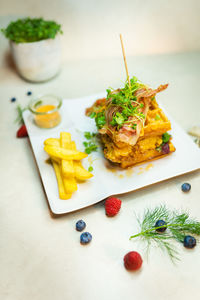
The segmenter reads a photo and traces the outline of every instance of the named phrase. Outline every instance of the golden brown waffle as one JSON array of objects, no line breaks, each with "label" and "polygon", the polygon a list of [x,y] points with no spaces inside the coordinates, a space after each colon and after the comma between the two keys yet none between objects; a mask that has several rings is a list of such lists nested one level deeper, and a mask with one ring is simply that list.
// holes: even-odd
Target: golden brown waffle
[{"label": "golden brown waffle", "polygon": [[161,135],[171,129],[171,124],[162,110],[158,105],[158,104],[155,99],[153,101],[152,99],[147,115],[144,127],[142,131],[141,132],[140,137],[139,139],[150,136],[159,135]]},{"label": "golden brown waffle", "polygon": [[[140,163],[152,160],[166,156],[161,152],[157,150],[162,143],[162,134],[166,132],[171,129],[171,124],[162,110],[158,105],[155,99],[151,101],[151,102],[144,126],[142,130],[139,138],[137,142],[134,146],[128,145],[124,143],[116,144],[113,141],[107,134],[101,136],[104,148],[104,154],[107,159],[111,161],[120,164],[121,168],[126,168]],[[175,147],[173,145],[170,140],[169,145],[170,149],[170,153],[175,151]]]}]

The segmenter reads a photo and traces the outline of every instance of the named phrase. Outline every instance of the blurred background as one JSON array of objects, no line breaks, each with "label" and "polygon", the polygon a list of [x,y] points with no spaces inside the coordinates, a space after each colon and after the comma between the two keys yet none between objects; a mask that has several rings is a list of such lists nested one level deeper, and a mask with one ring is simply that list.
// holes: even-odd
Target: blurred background
[{"label": "blurred background", "polygon": [[[142,0],[58,0],[54,1],[48,0],[0,0],[0,28],[5,27],[13,20],[23,17],[42,17],[48,20],[53,20],[61,24],[63,29],[62,42],[62,70],[59,76],[48,82],[34,85],[24,81],[17,74],[9,52],[9,41],[0,33],[0,83],[1,93],[5,99],[13,96],[13,90],[24,106],[27,100],[24,96],[24,88],[34,90],[34,93],[51,93],[59,95],[63,98],[75,98],[105,91],[109,86],[118,87],[122,85],[126,78],[119,36],[122,32],[130,76],[136,75],[142,81],[155,88],[161,83],[169,83],[169,87],[166,92],[159,95],[159,99],[163,102],[174,119],[182,125],[186,130],[199,121],[200,102],[197,97],[198,92],[200,63],[200,0]],[[188,111],[188,99],[193,102],[194,109]],[[184,115],[189,112],[189,118]]]},{"label": "blurred background", "polygon": [[[170,0],[166,1],[160,0],[90,0],[58,0],[54,1],[48,0],[0,0],[0,27],[5,27],[11,21],[23,16],[39,17],[43,17],[47,19],[52,19],[62,24],[63,32],[62,40],[63,44],[63,58],[65,61],[70,60],[95,59],[109,57],[117,57],[121,56],[121,48],[119,42],[119,33],[123,34],[126,51],[127,56],[153,54],[171,53],[196,51],[200,49],[200,0]],[[8,41],[0,34],[0,47],[6,51],[8,47]],[[1,56],[1,65],[4,63]]]}]

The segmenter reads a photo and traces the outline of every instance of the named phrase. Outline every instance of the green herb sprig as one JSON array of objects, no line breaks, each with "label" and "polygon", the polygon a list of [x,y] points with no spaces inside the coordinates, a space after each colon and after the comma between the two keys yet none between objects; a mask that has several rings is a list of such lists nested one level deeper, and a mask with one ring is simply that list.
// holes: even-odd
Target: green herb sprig
[{"label": "green herb sprig", "polygon": [[61,27],[62,26],[53,21],[47,21],[42,18],[31,18],[27,17],[29,18],[19,19],[16,21],[12,22],[5,28],[1,29],[2,33],[6,36],[5,37],[17,43],[27,43],[34,42],[51,38],[52,39],[54,39],[57,33],[62,33]]},{"label": "green herb sprig", "polygon": [[84,140],[83,144],[85,148],[85,153],[90,154],[92,152],[96,152],[98,148],[98,146],[96,144],[96,135],[97,135],[96,133],[84,132],[84,136],[87,140],[87,142],[85,141]]},{"label": "green herb sprig", "polygon": [[160,120],[161,118],[159,114],[156,114],[155,119],[156,120]]},{"label": "green herb sprig", "polygon": [[93,171],[93,167],[91,166],[89,166],[88,169],[89,172],[92,172]]},{"label": "green herb sprig", "polygon": [[95,120],[96,125],[98,129],[100,129],[106,124],[105,111],[98,112],[94,112],[94,110],[89,116],[90,118],[94,118]]},{"label": "green herb sprig", "polygon": [[155,149],[160,152],[162,151],[162,146],[167,143],[168,143],[171,137],[171,135],[167,132],[163,134],[162,137],[162,143]]},{"label": "green herb sprig", "polygon": [[17,111],[17,115],[18,115],[15,121],[16,123],[20,124],[24,124],[23,116],[23,112],[28,109],[27,108],[27,107],[22,108],[21,105],[17,105],[16,109]]},{"label": "green herb sprig", "polygon": [[97,113],[95,117],[95,120],[97,128],[100,129],[106,124],[106,120],[105,113],[104,111]]},{"label": "green herb sprig", "polygon": [[[108,129],[112,132],[111,127],[110,129],[109,125],[118,130],[125,124],[131,128],[135,130],[137,127],[137,121],[139,120],[144,124],[145,120],[145,116],[142,110],[144,103],[137,101],[137,96],[135,96],[135,92],[139,89],[148,89],[148,87],[141,83],[135,76],[130,79],[130,86],[126,80],[124,87],[120,89],[115,90],[111,88],[107,89],[106,104],[99,106],[93,107],[93,111],[89,115],[90,118],[94,118],[98,129],[102,129],[106,125],[107,129]],[[108,111],[112,107],[116,108],[112,114],[112,118],[108,120],[105,114],[105,110]],[[135,123],[132,122],[135,121]]]},{"label": "green herb sprig", "polygon": [[[153,243],[166,252],[167,252],[170,258],[173,262],[178,259],[178,252],[175,247],[173,243],[171,243],[172,240],[176,240],[183,243],[184,238],[187,234],[191,234],[199,236],[200,234],[200,222],[197,221],[189,217],[189,214],[186,212],[172,211],[166,208],[166,206],[159,206],[154,209],[147,209],[144,213],[143,219],[141,221],[138,217],[137,219],[141,229],[139,233],[131,236],[130,239],[136,238],[138,237],[147,242],[147,248],[148,250],[152,242]],[[164,226],[155,227],[155,223],[159,220],[163,220],[167,223]],[[166,231],[162,233],[155,230],[163,228],[166,227]]]},{"label": "green herb sprig", "polygon": [[[113,117],[110,123],[113,127],[117,125],[117,129],[121,128],[125,123],[128,123],[129,117],[134,117],[136,121],[137,119],[144,123],[145,117],[145,115],[141,112],[141,108],[143,108],[145,104],[137,102],[137,96],[136,98],[135,93],[138,89],[142,88],[146,88],[145,89],[148,87],[143,84],[134,76],[130,81],[130,87],[128,83],[129,82],[126,82],[124,88],[121,89],[117,91],[112,91],[111,89],[107,89],[107,99],[109,102],[109,106],[117,106],[118,110],[113,114]],[[132,125],[132,120],[130,123],[130,128]]]}]

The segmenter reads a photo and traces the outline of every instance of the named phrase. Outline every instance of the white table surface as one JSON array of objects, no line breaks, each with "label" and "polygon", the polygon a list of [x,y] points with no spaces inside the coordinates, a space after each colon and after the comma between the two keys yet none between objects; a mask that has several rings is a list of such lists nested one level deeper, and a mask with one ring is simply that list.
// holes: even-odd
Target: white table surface
[{"label": "white table surface", "polygon": [[[34,94],[51,92],[65,98],[78,97],[104,91],[109,86],[118,87],[124,79],[125,75],[122,58],[113,59],[78,61],[64,63],[61,74],[53,80],[42,84],[33,84],[23,81],[15,72],[7,59],[0,70],[0,95],[1,99],[0,120],[0,151],[1,180],[0,189],[1,194],[0,209],[0,298],[4,300],[66,300],[139,299],[186,300],[199,297],[200,273],[200,247],[199,243],[194,250],[187,250],[177,244],[180,254],[181,261],[175,266],[170,262],[169,257],[153,247],[148,262],[145,256],[144,245],[139,242],[129,240],[129,236],[139,230],[133,212],[142,213],[145,207],[153,207],[159,204],[165,204],[170,208],[181,208],[189,211],[192,215],[200,220],[200,172],[198,171],[121,196],[122,206],[120,213],[114,218],[106,218],[103,203],[57,218],[51,218],[39,175],[32,153],[28,139],[17,139],[15,135],[18,127],[14,122],[16,115],[15,108],[18,102],[25,106],[30,98],[25,94],[30,89]],[[128,57],[129,72],[136,75],[143,81],[155,87],[161,83],[170,82],[169,88],[158,97],[175,120],[186,130],[195,125],[200,125],[200,108],[199,93],[200,71],[200,53],[189,53],[143,57]],[[143,257],[143,267],[138,273],[127,272],[123,265],[123,256],[130,250],[139,251]],[[92,232],[93,238],[91,244],[82,247],[79,242],[79,233],[74,230],[75,224],[78,219],[84,219],[87,224],[87,231]],[[192,188],[188,194],[184,194],[181,190],[182,182],[191,182]],[[17,103],[10,103],[10,97],[17,97]],[[2,50],[1,55],[5,54]]]}]

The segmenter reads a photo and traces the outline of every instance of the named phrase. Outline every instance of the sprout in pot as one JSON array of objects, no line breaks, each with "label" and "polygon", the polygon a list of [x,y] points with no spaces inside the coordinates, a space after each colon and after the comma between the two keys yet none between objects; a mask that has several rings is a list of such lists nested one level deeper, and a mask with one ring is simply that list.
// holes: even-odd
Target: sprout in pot
[{"label": "sprout in pot", "polygon": [[41,18],[25,18],[10,23],[7,28],[1,29],[6,38],[10,39],[10,45],[12,54],[18,71],[21,76],[26,79],[31,81],[38,82],[49,80],[53,77],[59,72],[61,63],[61,57],[60,34],[62,34],[61,25],[60,25],[53,21],[47,21]]}]

